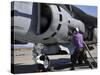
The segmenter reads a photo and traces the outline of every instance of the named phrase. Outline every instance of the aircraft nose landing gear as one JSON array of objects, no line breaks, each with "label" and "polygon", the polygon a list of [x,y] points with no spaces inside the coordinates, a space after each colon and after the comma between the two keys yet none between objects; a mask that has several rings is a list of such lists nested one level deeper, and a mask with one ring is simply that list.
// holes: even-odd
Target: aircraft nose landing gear
[{"label": "aircraft nose landing gear", "polygon": [[50,66],[50,62],[48,56],[44,54],[41,54],[36,57],[38,72],[39,71],[40,72],[44,72],[48,71]]}]

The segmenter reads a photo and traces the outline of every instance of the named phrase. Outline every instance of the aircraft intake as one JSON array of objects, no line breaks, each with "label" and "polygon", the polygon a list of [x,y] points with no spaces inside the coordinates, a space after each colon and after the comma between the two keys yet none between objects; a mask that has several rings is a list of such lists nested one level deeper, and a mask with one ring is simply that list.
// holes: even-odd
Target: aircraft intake
[{"label": "aircraft intake", "polygon": [[44,33],[50,26],[52,18],[52,13],[50,7],[46,4],[40,4],[40,34]]}]

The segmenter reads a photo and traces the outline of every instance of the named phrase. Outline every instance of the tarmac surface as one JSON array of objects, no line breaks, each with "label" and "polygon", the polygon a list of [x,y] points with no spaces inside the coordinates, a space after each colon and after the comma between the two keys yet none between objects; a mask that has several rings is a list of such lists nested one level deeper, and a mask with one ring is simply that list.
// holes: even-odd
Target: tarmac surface
[{"label": "tarmac surface", "polygon": [[[33,61],[32,54],[32,50],[28,50],[24,51],[25,50],[20,51],[16,50],[18,51],[14,51],[14,63],[12,63],[12,66],[14,66],[14,72],[17,73],[36,73],[37,71],[37,67],[34,60]],[[50,60],[50,65],[54,70],[53,69],[54,72],[61,71],[70,71],[70,55],[66,54],[62,55],[48,55],[48,56]],[[76,64],[75,66],[75,70],[78,70],[91,69],[87,66],[89,65],[83,64],[80,65]],[[97,63],[97,49],[95,46],[95,49],[90,51],[92,55],[96,61]],[[87,52],[88,59],[90,62],[94,62],[93,61],[90,57],[88,53]],[[97,67],[94,67],[95,70]]]}]

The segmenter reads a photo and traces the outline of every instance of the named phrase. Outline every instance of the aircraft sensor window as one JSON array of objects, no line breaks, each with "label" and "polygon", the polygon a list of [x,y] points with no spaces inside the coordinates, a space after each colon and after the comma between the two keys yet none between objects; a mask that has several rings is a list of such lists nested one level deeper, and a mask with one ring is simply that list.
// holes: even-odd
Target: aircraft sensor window
[{"label": "aircraft sensor window", "polygon": [[62,16],[63,15],[59,14],[59,20],[62,21]]},{"label": "aircraft sensor window", "polygon": [[61,24],[59,24],[57,28],[57,30],[60,30],[61,26]]},{"label": "aircraft sensor window", "polygon": [[56,7],[59,9],[57,10],[61,12],[61,10],[59,6]]},{"label": "aircraft sensor window", "polygon": [[68,23],[70,23],[70,20],[68,20]]},{"label": "aircraft sensor window", "polygon": [[55,32],[50,36],[53,37],[58,33]]}]

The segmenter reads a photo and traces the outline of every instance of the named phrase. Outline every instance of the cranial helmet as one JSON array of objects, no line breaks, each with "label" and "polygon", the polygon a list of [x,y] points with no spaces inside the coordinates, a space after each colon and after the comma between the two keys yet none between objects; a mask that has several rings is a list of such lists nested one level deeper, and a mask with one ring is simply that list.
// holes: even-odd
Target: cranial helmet
[{"label": "cranial helmet", "polygon": [[75,28],[75,31],[79,32],[79,28]]}]

